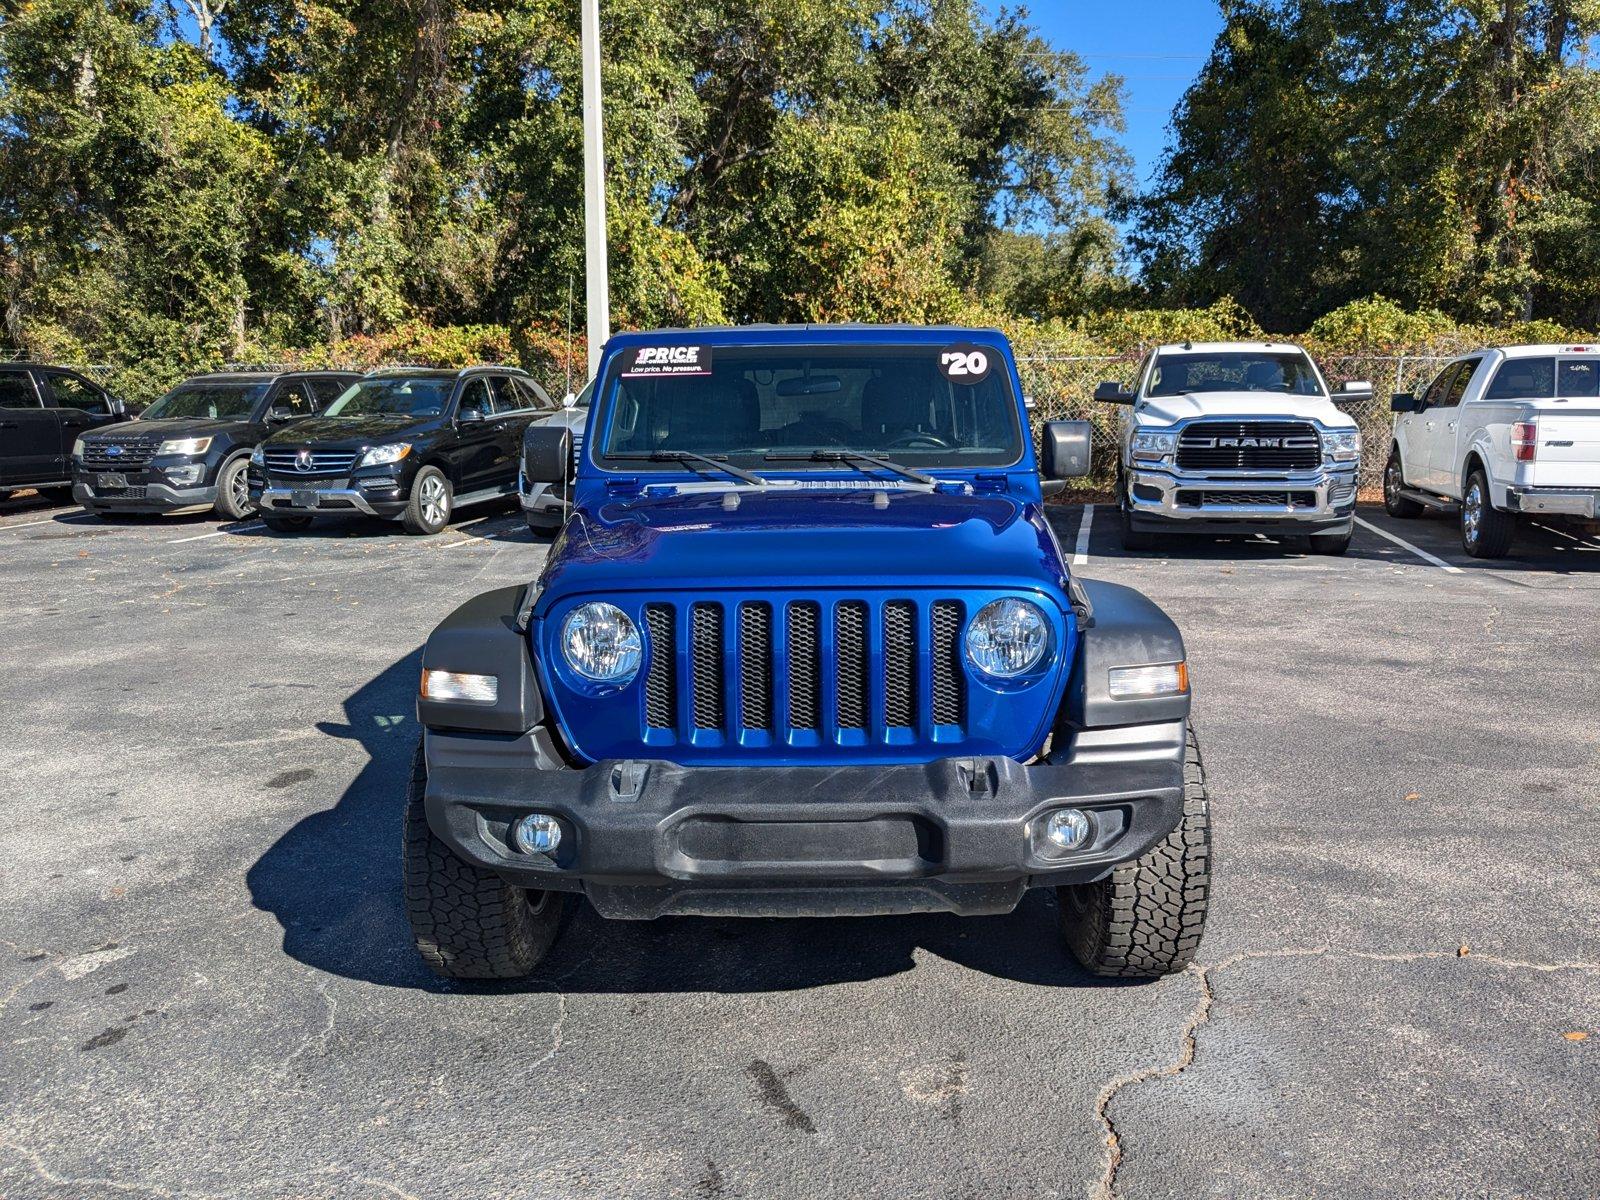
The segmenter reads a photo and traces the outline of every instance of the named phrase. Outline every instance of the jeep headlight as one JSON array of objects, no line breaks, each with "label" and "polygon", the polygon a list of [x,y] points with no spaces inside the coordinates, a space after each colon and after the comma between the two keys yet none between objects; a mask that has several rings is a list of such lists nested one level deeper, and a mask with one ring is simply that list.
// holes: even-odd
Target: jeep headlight
[{"label": "jeep headlight", "polygon": [[1329,462],[1351,462],[1359,460],[1361,448],[1360,432],[1353,430],[1342,430],[1322,433],[1322,443],[1325,460]]},{"label": "jeep headlight", "polygon": [[1000,679],[1010,679],[1026,673],[1038,665],[1047,651],[1050,639],[1050,626],[1042,610],[1032,602],[1017,598],[1004,598],[985,605],[973,619],[966,634],[966,654],[972,665],[983,674]]},{"label": "jeep headlight", "polygon": [[561,650],[569,666],[583,678],[597,683],[624,684],[636,675],[642,659],[642,643],[637,626],[620,608],[605,602],[590,602],[577,607],[565,619],[561,628]]},{"label": "jeep headlight", "polygon": [[1173,432],[1136,431],[1132,437],[1130,448],[1132,459],[1159,460],[1175,454],[1177,445],[1177,434]]},{"label": "jeep headlight", "polygon": [[357,465],[363,467],[391,464],[400,461],[410,453],[412,447],[408,441],[370,448],[366,451]]},{"label": "jeep headlight", "polygon": [[258,444],[254,449],[250,457],[250,463],[259,468],[264,468],[265,464],[265,452],[264,445]]},{"label": "jeep headlight", "polygon": [[161,442],[156,452],[157,456],[174,455],[184,455],[188,456],[204,454],[210,447],[213,439],[209,437],[192,437],[188,438],[170,439]]}]

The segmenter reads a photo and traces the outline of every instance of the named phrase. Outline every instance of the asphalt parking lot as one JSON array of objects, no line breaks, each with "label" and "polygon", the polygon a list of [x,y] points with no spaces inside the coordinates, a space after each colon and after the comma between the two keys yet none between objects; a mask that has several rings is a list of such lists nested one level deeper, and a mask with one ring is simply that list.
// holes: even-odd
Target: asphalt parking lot
[{"label": "asphalt parking lot", "polygon": [[1140,586],[1170,610],[1186,634],[1217,818],[1217,892],[1199,969],[1154,984],[1108,985],[1074,969],[1056,939],[1053,900],[1036,894],[1008,918],[606,923],[581,911],[535,981],[508,989],[442,985],[413,957],[397,888],[399,825],[421,642],[439,617],[478,591],[535,575],[546,548],[503,509],[424,541],[372,522],[288,537],[194,518],[109,524],[25,499],[0,506],[0,581],[10,602],[0,637],[0,764],[7,784],[0,835],[0,1197],[97,1197],[1387,1197],[1600,1195],[1600,685],[1600,542],[1536,528],[1504,563],[1465,560],[1447,521],[1398,522],[1368,509],[1347,558],[1312,558],[1263,539],[1185,543],[1125,556],[1106,510],[1058,509],[1061,538],[1086,575]]}]

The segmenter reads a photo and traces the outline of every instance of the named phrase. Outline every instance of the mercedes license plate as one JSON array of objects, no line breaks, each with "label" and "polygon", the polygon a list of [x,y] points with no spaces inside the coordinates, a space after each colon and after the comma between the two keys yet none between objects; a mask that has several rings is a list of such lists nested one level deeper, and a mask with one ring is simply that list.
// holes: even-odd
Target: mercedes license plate
[{"label": "mercedes license plate", "polygon": [[291,492],[291,499],[295,508],[316,508],[319,504],[319,493],[312,489],[296,489]]}]

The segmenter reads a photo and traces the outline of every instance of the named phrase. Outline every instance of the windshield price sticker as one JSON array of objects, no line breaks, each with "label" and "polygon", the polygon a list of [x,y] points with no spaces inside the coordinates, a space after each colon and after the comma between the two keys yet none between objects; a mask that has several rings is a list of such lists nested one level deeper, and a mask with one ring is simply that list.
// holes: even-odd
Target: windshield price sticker
[{"label": "windshield price sticker", "polygon": [[955,383],[976,384],[987,376],[991,368],[991,351],[978,346],[962,344],[948,347],[939,353],[939,372],[948,380]]},{"label": "windshield price sticker", "polygon": [[708,376],[712,374],[712,354],[710,346],[694,345],[641,346],[633,350],[621,374],[622,378],[681,377]]}]

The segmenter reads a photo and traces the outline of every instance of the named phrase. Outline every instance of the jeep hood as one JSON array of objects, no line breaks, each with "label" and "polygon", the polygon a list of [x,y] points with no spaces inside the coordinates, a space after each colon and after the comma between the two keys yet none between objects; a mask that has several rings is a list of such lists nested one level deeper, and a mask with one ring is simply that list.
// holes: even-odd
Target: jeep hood
[{"label": "jeep hood", "polygon": [[1039,588],[1059,594],[1065,586],[1060,557],[1040,507],[1005,496],[933,493],[917,490],[827,490],[800,488],[765,491],[717,491],[609,501],[596,511],[579,509],[552,550],[543,577],[542,608],[568,595],[622,591],[706,590],[721,587],[858,587],[866,576],[876,585],[935,586],[946,584]]},{"label": "jeep hood", "polygon": [[1197,418],[1233,419],[1255,417],[1270,419],[1301,419],[1317,421],[1328,427],[1356,427],[1354,419],[1341,411],[1328,399],[1259,391],[1221,392],[1221,391],[1157,397],[1142,401],[1133,412],[1139,425],[1160,426]]}]

